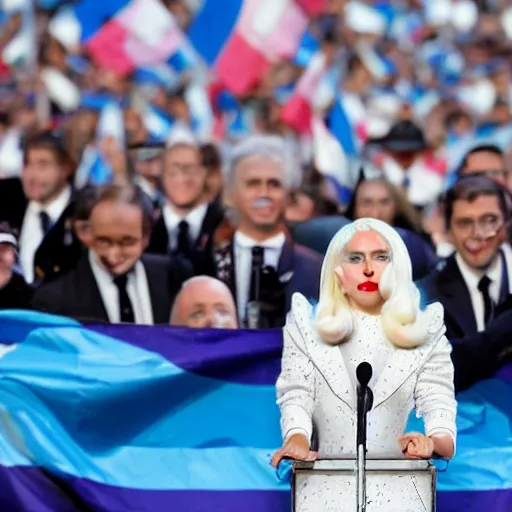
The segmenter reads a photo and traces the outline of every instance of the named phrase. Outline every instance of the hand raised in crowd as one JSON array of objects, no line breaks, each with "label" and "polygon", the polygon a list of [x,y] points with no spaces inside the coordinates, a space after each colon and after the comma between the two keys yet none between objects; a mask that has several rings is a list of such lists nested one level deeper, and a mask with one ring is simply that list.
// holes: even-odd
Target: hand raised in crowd
[{"label": "hand raised in crowd", "polygon": [[434,441],[430,438],[423,434],[415,432],[409,432],[398,439],[399,444],[402,451],[407,458],[416,459],[427,459],[432,458],[434,451]]},{"label": "hand raised in crowd", "polygon": [[314,461],[317,457],[317,452],[311,451],[309,442],[305,435],[301,434],[295,434],[289,438],[282,448],[276,451],[272,458],[271,465],[277,468],[277,467],[283,458],[288,458],[303,461]]}]

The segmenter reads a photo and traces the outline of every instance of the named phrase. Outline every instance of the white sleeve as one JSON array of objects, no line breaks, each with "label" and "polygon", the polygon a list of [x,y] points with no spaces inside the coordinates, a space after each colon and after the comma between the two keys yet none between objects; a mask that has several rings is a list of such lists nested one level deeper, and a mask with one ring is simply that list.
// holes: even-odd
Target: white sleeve
[{"label": "white sleeve", "polygon": [[304,433],[310,441],[313,428],[312,417],[314,407],[315,389],[315,368],[306,351],[302,335],[297,326],[294,315],[294,308],[297,302],[293,305],[284,328],[284,343],[281,372],[276,384],[277,402],[281,411],[281,426],[283,439],[287,439],[295,433]]},{"label": "white sleeve", "polygon": [[416,384],[414,395],[416,408],[418,417],[423,417],[427,437],[441,431],[449,433],[452,437],[455,449],[456,441],[456,414],[457,406],[454,389],[454,368],[451,359],[451,346],[444,334],[445,329],[442,317],[442,308],[438,303],[429,307],[435,315],[432,333],[434,337],[435,348],[430,356],[420,371]]}]

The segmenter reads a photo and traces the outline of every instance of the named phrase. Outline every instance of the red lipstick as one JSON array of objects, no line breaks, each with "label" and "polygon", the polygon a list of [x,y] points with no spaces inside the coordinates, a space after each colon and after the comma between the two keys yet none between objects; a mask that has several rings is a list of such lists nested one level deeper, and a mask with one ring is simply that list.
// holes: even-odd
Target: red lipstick
[{"label": "red lipstick", "polygon": [[361,291],[368,292],[374,292],[378,291],[378,284],[374,282],[368,281],[367,280],[366,282],[359,284],[357,288]]}]

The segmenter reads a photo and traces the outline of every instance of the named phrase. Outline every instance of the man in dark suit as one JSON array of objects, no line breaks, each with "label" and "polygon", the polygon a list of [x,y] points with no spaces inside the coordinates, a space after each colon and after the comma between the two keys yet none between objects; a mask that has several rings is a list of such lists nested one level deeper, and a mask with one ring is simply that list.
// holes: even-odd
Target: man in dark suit
[{"label": "man in dark suit", "polygon": [[[295,225],[293,229],[293,239],[299,243],[321,254],[325,254],[328,246],[331,240],[338,230],[351,221],[345,217],[340,215],[327,216],[317,217]],[[408,250],[411,259],[413,270],[413,277],[415,280],[420,279],[428,274],[436,263],[438,259],[433,249],[422,237],[415,233],[401,228],[395,228],[402,238]]]},{"label": "man in dark suit", "polygon": [[508,235],[507,231],[506,220],[510,218],[510,209],[505,190],[499,184],[484,176],[471,176],[462,178],[447,192],[445,202],[445,223],[457,252],[439,264],[433,272],[418,283],[425,304],[438,301],[444,306],[447,335],[449,339],[461,338],[484,330],[495,316],[500,303],[504,302],[511,292],[512,266],[512,252],[506,240]]},{"label": "man in dark suit", "polygon": [[456,391],[461,391],[469,387],[478,381],[492,377],[496,371],[506,364],[512,362],[512,295],[507,301],[507,305],[501,309],[505,310],[493,320],[484,331],[471,334],[462,338],[451,339],[452,349],[451,357],[454,365],[455,375],[454,382]]},{"label": "man in dark suit", "polygon": [[213,234],[224,218],[223,210],[217,202],[207,203],[207,171],[203,164],[200,148],[194,140],[179,135],[171,137],[164,154],[164,165],[162,181],[165,203],[162,208],[162,213],[153,230],[147,252],[157,254],[179,254],[192,262],[196,274],[213,274],[214,270],[211,265],[212,258]]},{"label": "man in dark suit", "polygon": [[183,282],[193,274],[189,263],[179,259],[171,262],[169,258],[152,255],[142,255],[150,233],[152,221],[152,213],[143,197],[142,191],[136,187],[127,187],[112,185],[106,187],[99,192],[91,212],[90,222],[89,251],[78,263],[75,269],[53,282],[42,286],[36,291],[32,303],[33,308],[41,311],[78,318],[119,323],[156,324],[169,322],[172,303]]},{"label": "man in dark suit", "polygon": [[214,250],[216,277],[226,283],[231,290],[236,301],[240,325],[249,328],[283,327],[285,316],[290,307],[292,294],[298,291],[314,301],[318,296],[322,258],[312,251],[293,242],[282,222],[292,179],[288,171],[289,163],[284,141],[280,137],[266,136],[255,136],[247,139],[234,149],[228,180],[228,193],[232,202],[238,222],[237,227],[216,243]]},{"label": "man in dark suit", "polygon": [[0,221],[7,221],[19,237],[20,262],[26,282],[37,284],[44,280],[50,280],[73,267],[80,256],[80,245],[71,228],[70,218],[73,210],[73,194],[69,181],[73,169],[73,165],[59,138],[49,134],[43,134],[28,140],[24,149],[24,166],[22,170],[21,180],[13,179],[0,180]]}]

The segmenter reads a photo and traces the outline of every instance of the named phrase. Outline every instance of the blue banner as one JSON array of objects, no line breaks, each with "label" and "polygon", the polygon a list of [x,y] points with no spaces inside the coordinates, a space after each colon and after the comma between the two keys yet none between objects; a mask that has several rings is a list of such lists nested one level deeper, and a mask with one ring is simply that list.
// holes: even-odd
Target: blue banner
[{"label": "blue banner", "polygon": [[[71,320],[33,312],[1,312],[0,383],[0,511],[74,512],[84,510],[98,512],[144,512],[166,510],[194,512],[202,510],[282,512],[290,510],[289,485],[279,480],[270,464],[271,454],[281,443],[274,385],[279,370],[282,340],[280,331],[210,331],[155,327],[115,326],[83,326]],[[509,512],[512,508],[512,404],[509,399],[512,388],[512,371],[509,367],[494,379],[481,383],[459,396],[459,435],[457,455],[438,479],[439,511],[477,511]]]}]

